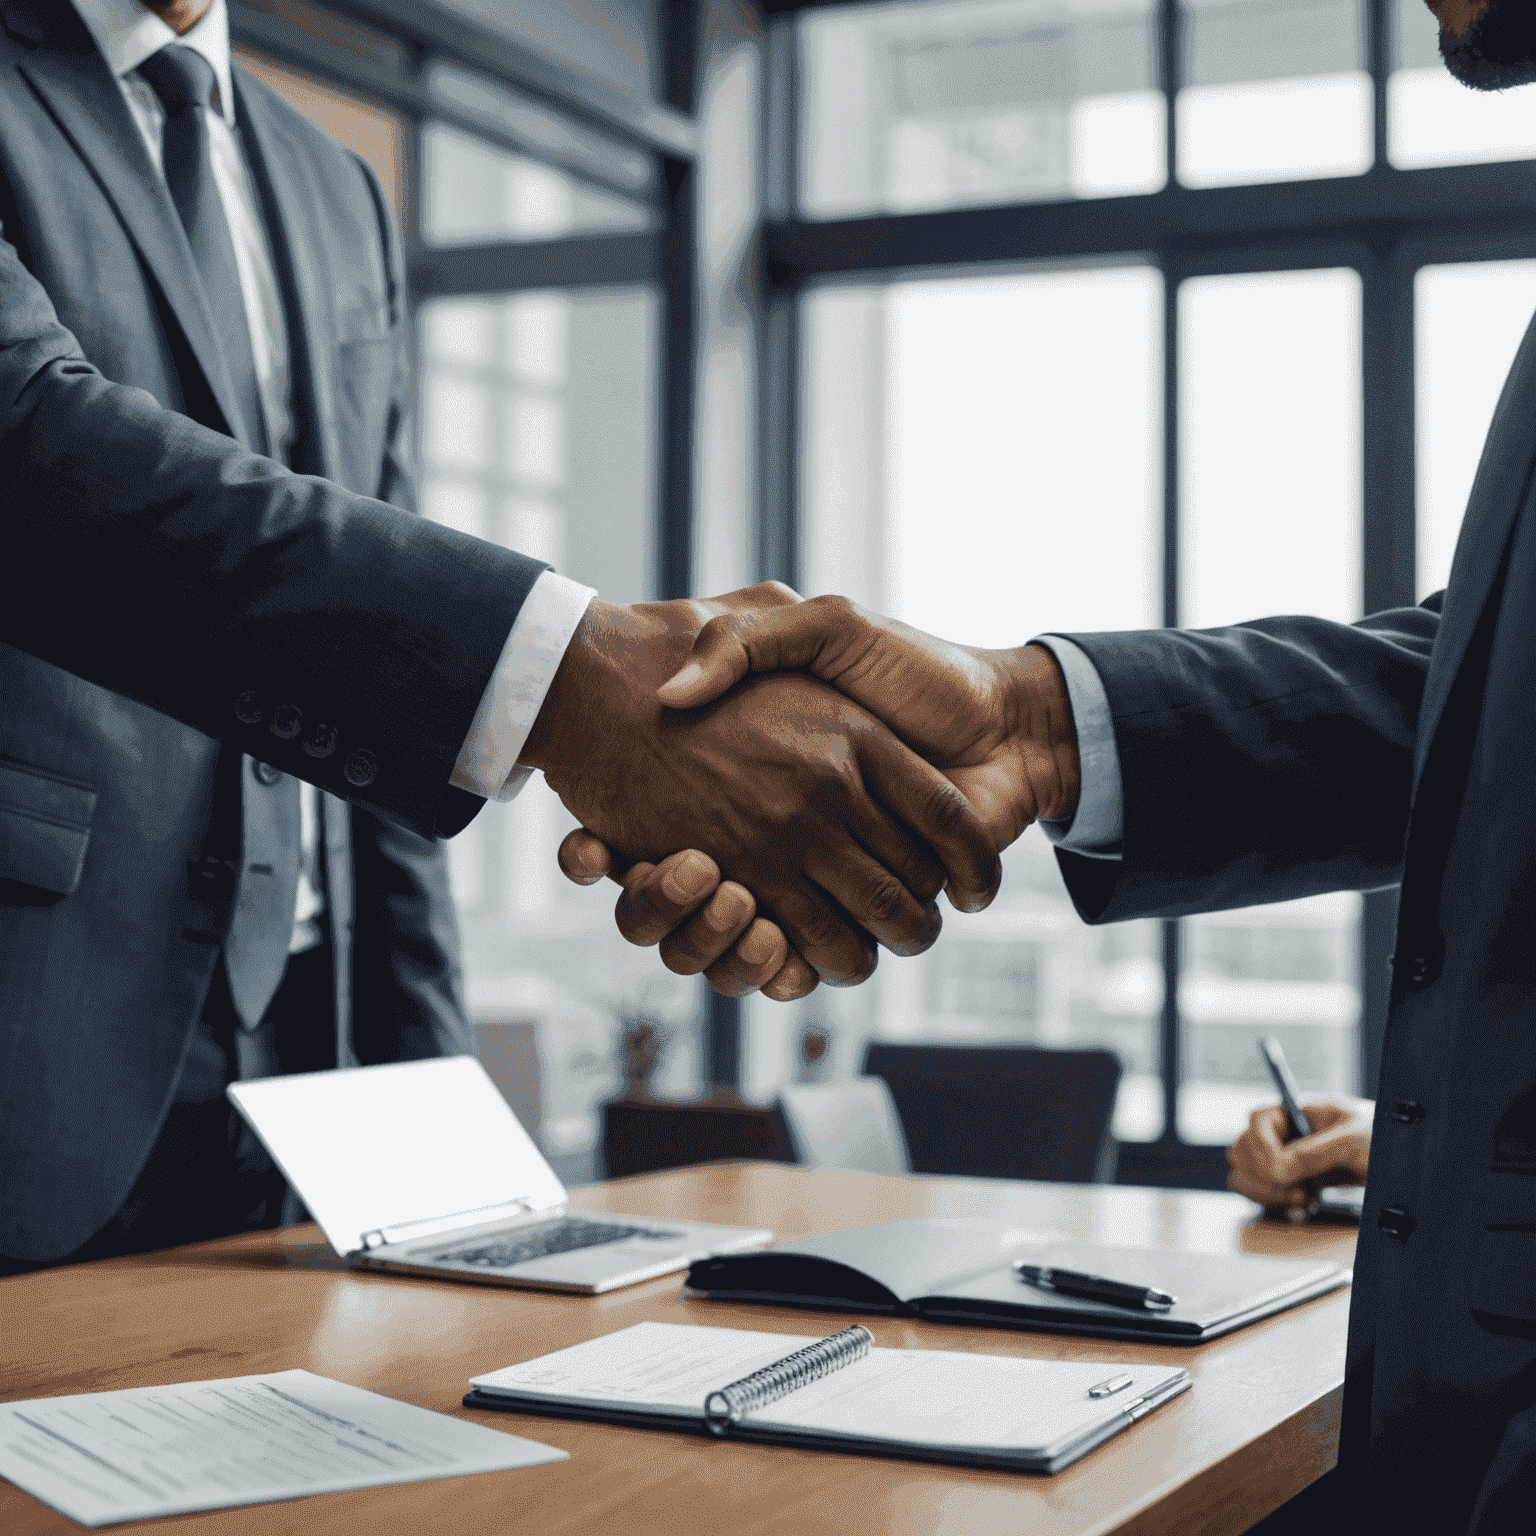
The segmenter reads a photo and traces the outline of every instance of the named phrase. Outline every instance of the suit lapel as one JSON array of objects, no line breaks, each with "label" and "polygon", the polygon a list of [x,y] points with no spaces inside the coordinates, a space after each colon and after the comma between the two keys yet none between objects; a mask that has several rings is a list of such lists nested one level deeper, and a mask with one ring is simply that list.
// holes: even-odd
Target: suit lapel
[{"label": "suit lapel", "polygon": [[234,70],[236,109],[247,159],[263,203],[269,240],[284,289],[296,416],[313,434],[315,463],[294,464],[296,469],[334,479],[338,476],[337,429],[330,403],[335,398],[333,305],[320,280],[326,262],[316,240],[326,225],[326,212],[315,199],[313,166],[270,103],[266,91],[236,63]]},{"label": "suit lapel", "polygon": [[1534,318],[1524,337],[1494,413],[1460,533],[1425,688],[1416,747],[1415,793],[1431,744],[1471,640],[1503,560],[1511,529],[1528,493],[1536,447],[1536,322]]},{"label": "suit lapel", "polygon": [[227,430],[238,436],[240,416],[194,258],[163,178],[155,171],[119,87],[93,43],[69,50],[47,44],[23,60],[19,66],[99,183],[176,318],[216,400]]}]

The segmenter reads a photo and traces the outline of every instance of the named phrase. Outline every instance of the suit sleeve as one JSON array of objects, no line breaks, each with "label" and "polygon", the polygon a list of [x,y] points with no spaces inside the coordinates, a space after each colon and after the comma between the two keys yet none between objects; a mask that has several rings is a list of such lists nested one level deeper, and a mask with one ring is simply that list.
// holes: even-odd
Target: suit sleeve
[{"label": "suit sleeve", "polygon": [[1097,669],[1108,698],[1123,784],[1124,812],[1122,859],[1114,861],[1056,852],[1079,915],[1094,923],[1141,917],[1171,917],[1290,899],[1331,890],[1384,888],[1400,881],[1419,708],[1439,619],[1441,593],[1419,607],[1385,611],[1351,626],[1308,617],[1270,618],[1224,629],[1069,635]]},{"label": "suit sleeve", "polygon": [[545,565],[283,468],[161,406],[147,393],[109,382],[91,366],[12,246],[0,237],[0,512],[8,556],[0,565],[0,639],[428,835],[459,831],[481,802],[448,784],[459,751],[522,603]]}]

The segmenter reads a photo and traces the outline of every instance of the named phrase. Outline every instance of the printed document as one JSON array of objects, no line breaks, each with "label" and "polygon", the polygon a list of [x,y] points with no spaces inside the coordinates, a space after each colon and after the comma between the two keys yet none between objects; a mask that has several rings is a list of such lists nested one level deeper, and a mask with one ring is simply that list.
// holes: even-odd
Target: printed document
[{"label": "printed document", "polygon": [[560,1450],[298,1370],[278,1373],[0,1404],[0,1474],[71,1519],[88,1526],[339,1491],[538,1465],[567,1459]]}]

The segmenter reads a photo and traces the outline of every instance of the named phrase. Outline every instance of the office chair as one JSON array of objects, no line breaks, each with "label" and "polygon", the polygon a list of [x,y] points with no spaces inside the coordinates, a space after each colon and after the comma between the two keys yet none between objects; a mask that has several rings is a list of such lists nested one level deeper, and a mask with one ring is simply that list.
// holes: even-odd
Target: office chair
[{"label": "office chair", "polygon": [[912,1167],[897,1111],[886,1082],[878,1077],[863,1077],[842,1083],[787,1085],[780,1090],[778,1109],[797,1163],[807,1166],[837,1168],[884,1173],[907,1173]]},{"label": "office chair", "polygon": [[1075,1050],[872,1041],[865,1056],[864,1073],[885,1079],[894,1100],[915,1172],[1070,1182],[1112,1182],[1117,1148],[1109,1130],[1123,1064],[1114,1052],[1101,1049]]}]

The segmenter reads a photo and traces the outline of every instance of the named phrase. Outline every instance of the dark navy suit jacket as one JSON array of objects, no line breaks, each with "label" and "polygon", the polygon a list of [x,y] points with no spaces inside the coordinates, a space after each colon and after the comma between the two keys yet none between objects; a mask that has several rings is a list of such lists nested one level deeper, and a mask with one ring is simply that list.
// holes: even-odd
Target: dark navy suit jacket
[{"label": "dark navy suit jacket", "polygon": [[1536,1528],[1536,484],[1536,324],[1532,324],[1506,383],[1481,460],[1447,589],[1419,607],[1380,614],[1352,626],[1283,617],[1207,632],[1074,635],[1105,681],[1125,783],[1124,862],[1058,855],[1077,908],[1091,922],[1229,908],[1331,890],[1402,885],[1394,978],[1352,1303],[1341,1470],[1361,1499],[1354,1530],[1524,1533]]},{"label": "dark navy suit jacket", "polygon": [[[0,713],[0,1255],[43,1261],[71,1252],[115,1214],[156,1135],[228,924],[234,879],[211,855],[217,737],[327,788],[324,843],[336,966],[339,1060],[371,1062],[469,1049],[444,859],[431,833],[461,826],[480,802],[444,787],[484,685],[540,565],[413,523],[402,527],[367,497],[409,506],[407,407],[411,389],[400,247],[382,191],[367,168],[237,66],[237,111],[286,294],[298,434],[291,476],[222,435],[234,413],[210,315],[178,219],[111,74],[69,5],[9,2],[0,21],[0,497],[7,548],[1,597]],[[301,750],[317,723],[338,731],[337,749],[322,760]],[[295,705],[307,724],[297,736],[272,734],[274,708]]]}]

